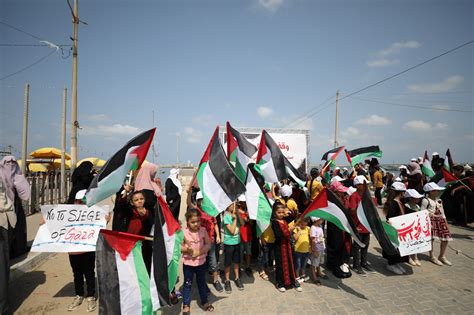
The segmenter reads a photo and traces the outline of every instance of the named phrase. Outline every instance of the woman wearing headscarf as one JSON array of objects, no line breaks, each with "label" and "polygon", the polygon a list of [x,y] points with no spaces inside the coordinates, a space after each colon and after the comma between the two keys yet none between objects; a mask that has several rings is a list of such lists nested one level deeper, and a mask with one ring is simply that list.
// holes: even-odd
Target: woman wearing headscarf
[{"label": "woman wearing headscarf", "polygon": [[180,181],[178,179],[179,169],[172,168],[170,171],[170,174],[165,182],[166,200],[173,215],[176,220],[178,220],[179,215],[181,198],[182,188]]},{"label": "woman wearing headscarf", "polygon": [[80,164],[74,171],[71,177],[72,187],[68,197],[67,204],[74,204],[77,192],[81,190],[88,189],[90,184],[94,178],[93,165],[91,161],[85,161]]},{"label": "woman wearing headscarf", "polygon": [[[13,156],[6,156],[0,162],[0,314],[5,314],[8,310],[8,287],[10,267],[9,268],[10,250],[10,246],[18,248],[19,244],[26,249],[26,220],[24,212],[21,206],[21,200],[28,200],[30,197],[30,187],[27,181],[21,172],[18,164],[16,160]],[[15,241],[15,246],[11,243]]]},{"label": "woman wearing headscarf", "polygon": [[424,177],[421,171],[421,169],[418,163],[414,162],[410,162],[410,163],[407,168],[408,168],[409,173],[408,178],[408,189],[414,189],[418,191],[419,193],[423,193],[423,187],[424,183],[423,181]]},{"label": "woman wearing headscarf", "polygon": [[157,197],[161,195],[162,191],[158,185],[155,181],[156,174],[158,169],[158,165],[148,162],[144,162],[141,166],[138,172],[137,176],[135,180],[134,191],[142,191],[145,197],[145,208],[154,211],[155,206],[157,202]]}]

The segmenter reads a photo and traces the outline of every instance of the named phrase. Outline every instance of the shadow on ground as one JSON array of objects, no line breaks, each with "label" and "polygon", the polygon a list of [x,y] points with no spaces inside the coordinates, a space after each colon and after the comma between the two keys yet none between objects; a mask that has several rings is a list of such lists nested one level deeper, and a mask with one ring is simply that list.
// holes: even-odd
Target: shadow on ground
[{"label": "shadow on ground", "polygon": [[[24,300],[26,300],[38,286],[46,282],[46,274],[42,271],[34,271],[26,274],[22,276],[21,287],[16,287],[14,284],[10,283],[9,292],[9,296],[10,310],[13,314],[20,307]],[[17,282],[20,283],[20,281]]]}]

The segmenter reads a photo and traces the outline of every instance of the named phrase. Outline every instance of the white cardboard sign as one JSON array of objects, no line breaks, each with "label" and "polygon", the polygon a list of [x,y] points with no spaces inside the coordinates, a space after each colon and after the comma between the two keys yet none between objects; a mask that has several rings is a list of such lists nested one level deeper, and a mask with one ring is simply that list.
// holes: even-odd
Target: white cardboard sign
[{"label": "white cardboard sign", "polygon": [[417,212],[395,217],[390,218],[390,224],[397,229],[399,241],[400,243],[398,248],[401,256],[405,256],[418,253],[422,253],[430,251],[432,247],[431,225],[429,215],[427,210]]}]

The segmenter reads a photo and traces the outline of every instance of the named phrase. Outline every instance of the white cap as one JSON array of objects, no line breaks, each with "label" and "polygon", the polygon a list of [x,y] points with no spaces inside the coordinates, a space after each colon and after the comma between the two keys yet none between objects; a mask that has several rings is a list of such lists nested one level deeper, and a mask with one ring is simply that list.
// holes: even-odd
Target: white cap
[{"label": "white cap", "polygon": [[331,183],[335,181],[339,181],[338,182],[345,180],[343,178],[337,175],[338,176],[336,176],[331,179]]},{"label": "white cap", "polygon": [[400,182],[394,182],[393,184],[392,182],[391,189],[392,189],[396,191],[403,192],[401,191],[406,191],[406,188],[404,184]]},{"label": "white cap", "polygon": [[292,193],[292,187],[286,184],[281,187],[281,193],[282,197],[290,197]]},{"label": "white cap", "polygon": [[82,189],[84,190],[80,190],[76,193],[75,198],[77,200],[82,200],[84,197],[87,191],[86,189]]},{"label": "white cap", "polygon": [[403,180],[399,177],[396,177],[394,180],[394,182],[400,182]]},{"label": "white cap", "polygon": [[402,169],[407,169],[407,166],[403,165],[400,165],[399,167],[400,171]]},{"label": "white cap", "polygon": [[349,187],[346,193],[350,196],[351,195],[358,190],[356,188],[351,186],[352,187]]},{"label": "white cap", "polygon": [[335,170],[340,170],[340,167],[335,167],[334,171]]},{"label": "white cap", "polygon": [[433,151],[432,156],[438,155],[439,157],[439,153],[438,152],[434,152]]},{"label": "white cap", "polygon": [[419,162],[423,161],[423,157],[418,157],[417,161]]},{"label": "white cap", "polygon": [[353,184],[356,185],[360,184],[369,183],[369,182],[365,176],[361,175],[357,176],[356,176],[353,181]]},{"label": "white cap", "polygon": [[425,184],[423,188],[423,189],[425,192],[436,191],[444,190],[446,188],[440,186],[433,182],[428,182],[430,183]]},{"label": "white cap", "polygon": [[312,222],[316,222],[317,221],[321,219],[318,217],[310,217],[312,221]]},{"label": "white cap", "polygon": [[415,158],[411,158],[411,162],[417,162],[417,159]]},{"label": "white cap", "polygon": [[347,167],[343,167],[343,171],[344,170],[348,171],[348,168]]},{"label": "white cap", "polygon": [[244,194],[242,194],[238,197],[238,201],[241,202],[246,202],[246,199]]},{"label": "white cap", "polygon": [[196,194],[196,200],[198,200],[203,199],[203,195],[201,191],[198,191]]},{"label": "white cap", "polygon": [[409,189],[407,190],[406,191],[404,197],[409,198],[423,198],[423,195],[418,192],[417,190],[413,189]]}]

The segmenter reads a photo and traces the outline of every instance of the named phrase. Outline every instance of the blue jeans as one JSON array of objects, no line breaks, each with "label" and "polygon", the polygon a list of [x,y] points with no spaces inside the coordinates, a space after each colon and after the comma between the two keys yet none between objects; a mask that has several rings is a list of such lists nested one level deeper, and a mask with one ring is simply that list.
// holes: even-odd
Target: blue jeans
[{"label": "blue jeans", "polygon": [[296,276],[299,276],[301,268],[304,271],[308,259],[309,253],[300,253],[295,251],[293,257],[294,255],[294,264]]},{"label": "blue jeans", "polygon": [[202,306],[208,302],[207,295],[207,286],[205,278],[206,270],[206,263],[199,266],[189,266],[183,264],[184,283],[183,286],[183,305],[190,306],[191,298],[191,292],[194,275],[196,273],[196,278],[200,299]]}]

